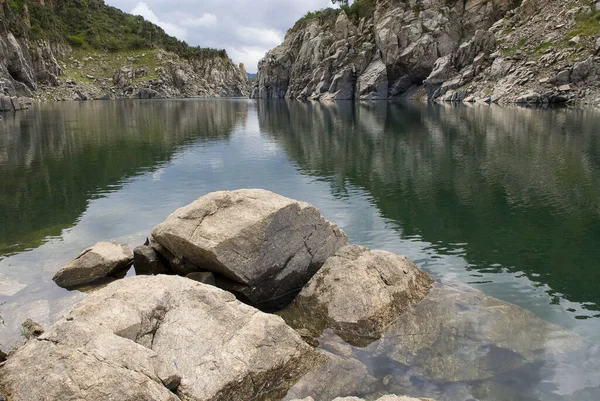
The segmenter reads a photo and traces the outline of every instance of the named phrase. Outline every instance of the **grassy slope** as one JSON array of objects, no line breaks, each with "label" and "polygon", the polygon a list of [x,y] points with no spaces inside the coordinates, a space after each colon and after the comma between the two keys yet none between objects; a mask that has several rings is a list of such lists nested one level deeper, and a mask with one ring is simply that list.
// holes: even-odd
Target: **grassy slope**
[{"label": "grassy slope", "polygon": [[32,40],[45,39],[57,43],[67,43],[75,49],[88,50],[102,50],[112,52],[146,50],[161,48],[187,58],[214,57],[228,58],[226,52],[222,50],[190,46],[186,43],[166,34],[160,27],[145,20],[141,17],[128,14],[105,4],[103,0],[55,0],[55,6],[43,5],[36,1],[24,0],[7,0],[8,11],[13,15],[8,20],[7,28],[17,36],[27,37]]}]

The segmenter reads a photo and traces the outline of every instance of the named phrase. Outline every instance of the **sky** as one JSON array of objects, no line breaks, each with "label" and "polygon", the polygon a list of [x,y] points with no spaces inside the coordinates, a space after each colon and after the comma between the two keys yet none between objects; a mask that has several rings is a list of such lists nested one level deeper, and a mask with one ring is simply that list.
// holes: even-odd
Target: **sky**
[{"label": "sky", "polygon": [[331,0],[199,0],[106,0],[107,4],[118,8],[126,12],[142,16],[147,20],[160,26],[169,34],[186,41],[189,45],[225,49],[234,62],[244,64],[248,73],[256,73],[257,63],[268,51],[282,42],[286,31],[301,17],[308,12],[332,6]]}]

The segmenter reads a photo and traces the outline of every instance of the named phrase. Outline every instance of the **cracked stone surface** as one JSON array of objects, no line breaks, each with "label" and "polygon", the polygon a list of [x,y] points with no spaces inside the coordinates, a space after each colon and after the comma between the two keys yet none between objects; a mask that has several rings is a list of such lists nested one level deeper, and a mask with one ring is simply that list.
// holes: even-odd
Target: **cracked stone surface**
[{"label": "cracked stone surface", "polygon": [[332,254],[347,243],[347,237],[341,229],[324,219],[315,207],[265,190],[257,189],[245,189],[234,191],[223,191],[211,193],[176,211],[152,231],[153,240],[176,257],[203,270],[210,271],[218,275],[217,285],[233,292],[249,303],[263,309],[276,309],[286,305]]},{"label": "cracked stone surface", "polygon": [[281,316],[294,328],[308,330],[316,337],[320,336],[325,328],[330,328],[343,339],[353,345],[365,345],[379,338],[384,329],[410,306],[419,302],[428,294],[432,281],[426,273],[420,270],[404,256],[381,250],[374,250],[358,245],[348,245],[338,250],[323,266],[298,295],[290,306],[281,312]]},{"label": "cracked stone surface", "polygon": [[159,275],[131,277],[114,282],[85,299],[41,336],[28,342],[9,359],[0,372],[0,385],[12,400],[60,400],[64,401],[109,399],[130,400],[215,400],[247,400],[293,382],[309,369],[322,363],[322,357],[307,344],[277,316],[266,314],[240,302],[231,294],[217,288],[180,277]]},{"label": "cracked stone surface", "polygon": [[91,283],[99,279],[104,278],[123,271],[133,261],[133,255],[129,246],[125,244],[117,244],[110,242],[100,242],[83,251],[77,258],[57,272],[53,278],[57,285],[64,288],[71,288]]}]

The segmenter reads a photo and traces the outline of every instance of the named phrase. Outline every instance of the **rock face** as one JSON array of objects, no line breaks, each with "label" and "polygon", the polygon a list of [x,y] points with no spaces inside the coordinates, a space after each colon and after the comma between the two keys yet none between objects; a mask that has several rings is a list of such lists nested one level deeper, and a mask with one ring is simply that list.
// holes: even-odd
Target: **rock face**
[{"label": "rock face", "polygon": [[357,245],[349,245],[338,250],[323,266],[296,297],[291,305],[280,314],[294,328],[309,330],[315,337],[319,337],[325,328],[330,328],[343,339],[353,345],[365,345],[377,339],[389,324],[397,319],[406,309],[422,300],[428,293],[432,282],[431,278],[404,257],[385,251],[373,250]]},{"label": "rock face", "polygon": [[347,238],[344,232],[324,219],[316,208],[306,203],[296,201],[265,190],[251,189],[245,190],[215,192],[202,197],[189,205],[177,210],[153,230],[152,235],[162,253],[166,251],[176,258],[185,271],[177,273],[186,274],[194,270],[212,271],[217,277],[217,285],[232,291],[246,301],[263,309],[278,308],[288,304],[293,297],[324,263],[326,259],[341,247],[347,244]]},{"label": "rock face", "polygon": [[100,242],[82,252],[77,258],[57,272],[53,278],[56,284],[64,288],[71,288],[91,283],[99,279],[113,275],[123,271],[133,261],[133,255],[128,245],[108,242]]},{"label": "rock face", "polygon": [[[513,103],[525,94],[533,92],[540,95],[535,103],[585,102],[600,105],[600,85],[597,80],[600,42],[596,32],[584,28],[596,23],[589,1],[535,0],[514,1],[510,0],[440,0],[418,1],[381,0],[376,2],[356,0],[360,6],[349,12],[327,9],[304,18],[289,30],[282,44],[268,53],[259,63],[258,83],[251,96],[257,98],[330,99],[361,99],[406,98],[434,101],[452,101]],[[559,90],[560,84],[577,83],[566,95]],[[586,32],[574,36],[573,32]]]},{"label": "rock face", "polygon": [[112,77],[113,87],[102,88],[93,88],[90,90],[101,92],[106,89],[116,90],[116,96],[123,98],[155,99],[193,97],[245,97],[249,95],[249,89],[247,75],[243,64],[236,65],[226,56],[195,59],[186,59],[171,53],[159,52],[155,56],[155,61],[160,65],[155,70],[156,78],[142,79],[147,76],[147,71],[144,67],[137,68],[133,65],[125,66],[115,71]]},{"label": "rock face", "polygon": [[370,2],[362,1],[364,11],[348,15],[344,11],[338,12],[330,9],[321,11],[313,18],[305,18],[289,30],[282,45],[270,51],[259,63],[257,98],[337,99],[354,98],[369,99],[413,97],[419,96],[417,90],[432,71],[437,58],[449,55],[463,43],[471,39],[477,30],[486,30],[510,8],[514,2],[510,0],[498,0],[488,1],[472,0],[458,1],[436,0],[424,2],[388,0],[376,1],[375,10],[368,11]]},{"label": "rock face", "polygon": [[265,314],[236,300],[233,295],[214,287],[176,276],[138,276],[117,281],[88,297],[37,339],[33,339],[15,353],[1,369],[0,384],[11,400],[101,400],[108,394],[129,400],[247,400],[268,392],[296,378],[321,360],[280,317]]}]

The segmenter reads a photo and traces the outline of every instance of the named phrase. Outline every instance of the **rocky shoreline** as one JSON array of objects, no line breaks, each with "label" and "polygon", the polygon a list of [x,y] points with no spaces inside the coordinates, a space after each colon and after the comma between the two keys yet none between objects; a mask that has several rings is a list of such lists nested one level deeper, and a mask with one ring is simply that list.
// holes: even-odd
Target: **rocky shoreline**
[{"label": "rocky shoreline", "polygon": [[[178,210],[153,229],[150,241],[132,251],[127,245],[106,242],[93,245],[55,275],[54,281],[65,288],[97,287],[44,332],[31,321],[31,339],[0,365],[0,387],[8,400],[95,400],[113,396],[119,399],[186,400],[250,400],[357,401],[361,398],[385,401],[413,401],[417,399],[390,394],[410,394],[430,398],[433,392],[404,384],[410,376],[464,385],[476,392],[485,390],[495,378],[534,363],[559,363],[565,354],[589,347],[580,337],[542,320],[519,307],[488,297],[469,287],[435,281],[403,256],[350,244],[343,230],[324,219],[315,207],[262,189],[213,192]],[[366,352],[412,369],[379,377],[371,365],[358,356]],[[133,263],[137,275],[122,278]],[[449,394],[434,391],[435,399],[446,400]]]}]

